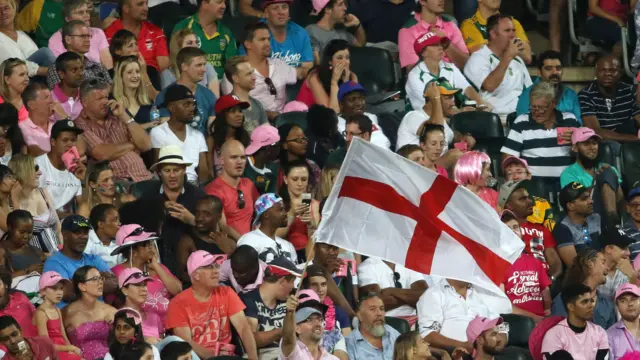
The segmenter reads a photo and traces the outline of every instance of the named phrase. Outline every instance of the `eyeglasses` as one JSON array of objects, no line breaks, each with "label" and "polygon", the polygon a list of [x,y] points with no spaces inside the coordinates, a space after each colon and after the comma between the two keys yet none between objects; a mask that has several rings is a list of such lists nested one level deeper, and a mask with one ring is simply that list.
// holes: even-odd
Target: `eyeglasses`
[{"label": "eyeglasses", "polygon": [[394,284],[395,288],[400,289],[404,288],[400,282],[400,275],[398,272],[394,272],[393,275],[394,280]]},{"label": "eyeglasses", "polygon": [[271,78],[269,77],[265,77],[264,80],[265,84],[268,86],[269,92],[270,94],[274,96],[277,95],[277,90]]},{"label": "eyeglasses", "polygon": [[542,112],[546,111],[549,107],[549,105],[545,106],[530,106],[530,111],[533,112]]},{"label": "eyeglasses", "polygon": [[633,210],[640,210],[640,203],[628,203],[628,206]]},{"label": "eyeglasses", "polygon": [[104,282],[105,279],[104,276],[94,276],[94,277],[87,279],[83,281],[84,283],[91,282]]},{"label": "eyeglasses", "polygon": [[89,40],[93,37],[91,34],[85,34],[75,35],[71,34],[66,36],[74,37],[78,37],[84,40],[90,39]]},{"label": "eyeglasses", "polygon": [[365,132],[360,132],[358,133],[343,131],[342,134],[344,137],[348,137],[346,136],[351,135],[353,137],[359,137]]},{"label": "eyeglasses", "polygon": [[315,322],[321,323],[325,320],[324,319],[322,316],[318,315],[312,315],[310,316],[303,322],[311,324]]},{"label": "eyeglasses", "polygon": [[301,144],[309,141],[308,140],[308,139],[305,135],[304,137],[300,137],[293,139],[287,139],[286,142],[295,142]]},{"label": "eyeglasses", "polygon": [[237,196],[238,208],[243,210],[246,204],[244,196],[244,193],[240,190],[238,188],[237,192]]}]

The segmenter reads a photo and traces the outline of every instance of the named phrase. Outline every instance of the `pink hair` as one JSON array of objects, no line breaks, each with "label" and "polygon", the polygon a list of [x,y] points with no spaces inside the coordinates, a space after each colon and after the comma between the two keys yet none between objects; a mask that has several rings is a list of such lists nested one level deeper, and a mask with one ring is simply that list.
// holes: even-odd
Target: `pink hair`
[{"label": "pink hair", "polygon": [[454,168],[454,178],[457,183],[461,185],[475,185],[481,178],[483,167],[485,163],[489,163],[492,161],[487,154],[477,151],[471,151],[462,155],[458,160]]},{"label": "pink hair", "polygon": [[636,351],[632,352],[628,352],[623,355],[619,360],[640,360],[640,352]]}]

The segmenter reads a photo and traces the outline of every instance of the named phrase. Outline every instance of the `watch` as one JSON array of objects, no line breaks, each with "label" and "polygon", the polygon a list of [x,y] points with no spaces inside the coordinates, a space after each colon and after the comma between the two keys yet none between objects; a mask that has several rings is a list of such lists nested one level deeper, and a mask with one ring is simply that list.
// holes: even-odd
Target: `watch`
[{"label": "watch", "polygon": [[130,118],[126,123],[127,125],[134,122],[135,121],[134,118]]}]

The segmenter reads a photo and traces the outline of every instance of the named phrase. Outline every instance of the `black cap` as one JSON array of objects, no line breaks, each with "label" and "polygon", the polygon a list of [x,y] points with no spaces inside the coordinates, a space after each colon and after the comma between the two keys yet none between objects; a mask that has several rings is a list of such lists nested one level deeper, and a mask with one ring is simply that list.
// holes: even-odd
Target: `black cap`
[{"label": "black cap", "polygon": [[308,266],[304,275],[305,278],[309,278],[315,276],[317,276],[326,277],[326,273],[324,269],[324,268],[319,265],[318,265],[313,264]]},{"label": "black cap", "polygon": [[187,99],[196,99],[190,89],[183,85],[175,84],[168,87],[164,95],[164,101],[161,107],[166,109],[170,103],[176,101]]},{"label": "black cap", "polygon": [[603,250],[607,245],[613,245],[618,247],[621,249],[627,249],[635,241],[625,233],[622,229],[617,228],[613,228],[608,230],[603,234],[600,235],[599,240]]},{"label": "black cap", "polygon": [[51,132],[51,138],[54,139],[59,136],[61,132],[73,132],[77,134],[83,133],[83,130],[77,127],[74,121],[68,119],[56,121],[52,127]]},{"label": "black cap", "polygon": [[91,229],[91,227],[88,220],[82,216],[74,214],[67,217],[63,220],[61,226],[61,230],[64,231],[78,232]]},{"label": "black cap", "polygon": [[587,187],[577,182],[572,182],[563,187],[559,195],[560,204],[566,212],[568,202],[571,202],[577,199],[584,193],[590,190],[592,187]]}]

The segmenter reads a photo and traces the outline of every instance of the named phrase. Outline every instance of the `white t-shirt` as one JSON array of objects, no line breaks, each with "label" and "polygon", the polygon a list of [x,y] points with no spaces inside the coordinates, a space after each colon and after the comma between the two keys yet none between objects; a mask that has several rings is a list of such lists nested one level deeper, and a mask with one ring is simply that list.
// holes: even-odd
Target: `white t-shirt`
[{"label": "white t-shirt", "polygon": [[[495,91],[491,92],[481,90],[480,94],[485,101],[492,105],[494,113],[501,115],[506,115],[515,111],[519,97],[524,88],[531,86],[532,82],[527,69],[523,61],[520,57],[515,57],[510,63],[502,82]],[[500,62],[500,58],[492,53],[493,52],[485,45],[471,55],[464,68],[464,73],[471,82],[479,89],[482,89],[482,84],[492,71],[496,69]]]},{"label": "white t-shirt", "polygon": [[88,237],[89,236],[87,244],[85,248],[84,253],[90,254],[98,256],[111,268],[123,262],[122,255],[118,255],[112,256],[111,252],[117,248],[115,241],[111,241],[110,246],[105,246],[100,240],[93,229],[89,231]]},{"label": "white t-shirt", "polygon": [[263,233],[259,228],[242,236],[238,241],[237,246],[248,245],[254,248],[258,252],[260,260],[264,261],[265,263],[269,263],[276,257],[283,256],[290,260],[294,264],[298,264],[297,254],[293,245],[288,241],[276,236],[275,241]]},{"label": "white t-shirt", "polygon": [[[380,259],[370,257],[359,265],[357,269],[360,287],[374,284],[378,284],[381,290],[388,288],[396,288],[394,278],[394,271]],[[400,265],[395,265],[395,273],[399,274],[398,281],[403,289],[410,289],[412,284],[418,281],[425,281],[424,275],[408,269]],[[394,317],[401,316],[409,316],[416,315],[416,309],[407,305],[403,305],[394,309],[386,311],[386,316],[390,316]]]},{"label": "white t-shirt", "polygon": [[[378,120],[377,115],[365,112],[364,115],[368,117],[372,121],[373,129],[371,136],[370,142],[373,144],[388,150],[391,144],[389,140],[384,133],[382,129],[378,124]],[[341,134],[345,131],[346,127],[346,121],[343,117],[339,116],[338,129]]]},{"label": "white t-shirt", "polygon": [[[398,130],[396,145],[396,151],[404,145],[411,144],[420,145],[420,139],[417,132],[421,125],[431,117],[422,109],[411,111],[404,116]],[[445,138],[447,144],[451,144],[453,142],[454,134],[453,130],[449,126],[447,122],[444,122]],[[448,147],[443,147],[442,154],[447,153]]]},{"label": "white t-shirt", "polygon": [[461,89],[463,93],[470,86],[470,84],[459,69],[454,64],[443,61],[439,62],[439,74],[433,76],[429,71],[425,63],[421,61],[416,66],[412,68],[408,75],[407,82],[405,86],[406,93],[411,105],[414,110],[422,109],[425,103],[424,96],[424,90],[426,85],[431,81],[441,77],[446,79],[454,88]]},{"label": "white t-shirt", "polygon": [[17,41],[15,41],[3,33],[0,33],[0,49],[3,49],[0,53],[0,63],[10,58],[17,58],[26,62],[29,76],[35,76],[39,67],[39,65],[34,62],[26,60],[33,54],[38,51],[38,47],[34,41],[23,31],[17,31]]},{"label": "white t-shirt", "polygon": [[42,174],[39,179],[40,187],[48,190],[56,209],[59,210],[71,202],[76,196],[80,196],[82,193],[81,181],[73,174],[66,169],[61,171],[53,166],[48,158],[47,153],[36,158],[35,161],[39,168]]},{"label": "white t-shirt", "polygon": [[153,149],[159,149],[168,145],[173,145],[180,146],[183,153],[184,160],[193,164],[186,169],[187,178],[191,182],[195,182],[199,179],[196,170],[199,163],[199,159],[200,153],[208,152],[208,148],[203,134],[190,126],[186,126],[186,135],[184,143],[177,137],[169,127],[168,121],[150,130],[150,135]]}]

